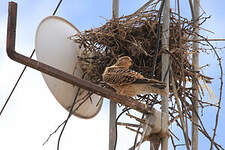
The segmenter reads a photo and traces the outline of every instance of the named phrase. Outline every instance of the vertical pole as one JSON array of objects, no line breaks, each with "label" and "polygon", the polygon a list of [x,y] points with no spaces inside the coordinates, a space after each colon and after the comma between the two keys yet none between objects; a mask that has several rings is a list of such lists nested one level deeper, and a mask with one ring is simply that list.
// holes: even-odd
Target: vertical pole
[{"label": "vertical pole", "polygon": [[116,103],[112,101],[110,101],[110,112],[109,116],[110,114],[109,129],[109,150],[113,150],[115,145],[116,133],[116,125],[115,127],[116,123],[117,107]]},{"label": "vertical pole", "polygon": [[[168,129],[168,96],[162,96],[161,116],[161,125],[162,133],[166,135],[166,136],[161,139],[161,150],[168,150],[168,137],[166,133],[167,133]],[[162,49],[169,50],[169,26],[170,20],[170,0],[165,0],[163,9],[163,13],[162,36]],[[162,55],[162,79],[163,79],[165,75],[168,68],[169,60],[169,55],[164,53]],[[165,81],[167,84],[166,90],[169,91],[169,74],[166,75]]]},{"label": "vertical pole", "polygon": [[[116,134],[116,120],[117,110],[117,106],[115,102],[111,101],[110,102],[110,112],[109,116],[110,114],[109,129],[109,150],[113,150],[115,146]],[[118,17],[119,13],[119,0],[112,0],[112,15],[113,19]]]},{"label": "vertical pole", "polygon": [[112,0],[112,16],[113,18],[117,18],[119,15],[119,0]]},{"label": "vertical pole", "polygon": [[[192,150],[198,150],[198,115],[198,101],[197,101],[199,96],[198,93],[198,88],[197,81],[193,81],[192,85],[195,90],[193,91],[193,95],[195,98],[195,100],[193,102],[192,119]],[[199,23],[199,19],[200,9],[199,11],[200,4],[200,0],[194,0],[193,12],[194,30],[195,33],[199,33],[199,26],[198,28]],[[193,51],[195,52],[192,57],[192,60],[193,68],[195,71],[199,71],[199,55],[197,51],[198,51],[199,45],[197,42],[193,42]],[[198,40],[198,36],[196,35],[193,40],[196,41]]]}]

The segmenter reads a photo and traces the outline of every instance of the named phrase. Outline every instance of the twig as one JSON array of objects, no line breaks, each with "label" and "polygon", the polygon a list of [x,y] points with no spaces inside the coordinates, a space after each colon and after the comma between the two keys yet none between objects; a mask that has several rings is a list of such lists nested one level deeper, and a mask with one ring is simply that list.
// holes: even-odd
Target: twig
[{"label": "twig", "polygon": [[144,119],[143,121],[143,116],[142,119],[139,118],[128,113],[126,115],[132,118],[133,118],[137,121],[141,123],[145,123]]},{"label": "twig", "polygon": [[[60,141],[65,128],[67,124],[69,119],[71,116],[73,112],[73,109],[76,103],[77,97],[79,96],[80,90],[82,88],[79,87],[77,91],[72,104],[68,115],[66,120],[65,121],[65,122],[62,129],[58,139],[57,146],[57,150],[59,150]],[[83,79],[85,77],[86,73],[83,73],[82,78]]]},{"label": "twig", "polygon": [[[209,141],[212,141],[212,139],[208,133],[203,130],[199,127],[199,131],[207,138],[208,138]],[[213,143],[217,149],[218,150],[225,150],[223,147],[214,141]]]},{"label": "twig", "polygon": [[[140,132],[141,126],[142,125],[140,125],[137,130],[137,132],[135,138],[134,144],[132,148],[134,149],[132,150],[135,150],[136,146],[137,145],[140,143],[137,143],[138,135],[139,130]],[[142,114],[142,120],[144,118],[144,114]],[[140,120],[139,122],[141,123]],[[137,119],[137,121],[138,121],[138,120]]]},{"label": "twig", "polygon": [[49,140],[53,134],[55,134],[58,130],[65,122],[64,120],[56,129],[52,132],[42,145],[44,146]]},{"label": "twig", "polygon": [[138,134],[142,134],[143,133],[139,131],[127,126],[126,128]]},{"label": "twig", "polygon": [[179,141],[181,140],[169,129],[169,131],[171,135],[171,138],[173,136]]},{"label": "twig", "polygon": [[216,120],[214,130],[213,137],[211,143],[210,150],[214,149],[213,148],[213,143],[215,139],[217,128],[219,119],[219,115],[221,107],[220,107],[221,105],[222,97],[223,81],[223,71],[221,59],[215,49],[211,43],[207,41],[208,44],[210,45],[214,52],[217,58],[219,67],[220,69],[220,82],[221,80],[220,87],[220,93],[218,105],[217,110],[216,116]]},{"label": "twig", "polygon": [[174,150],[176,150],[176,146],[173,138],[171,135],[171,140]]},{"label": "twig", "polygon": [[217,42],[221,41],[225,41],[225,39],[211,39],[203,38],[205,39],[200,39],[196,40],[192,39],[186,40],[189,42],[193,42],[206,41],[219,41]]},{"label": "twig", "polygon": [[121,122],[117,122],[117,125],[124,126],[138,127],[141,126],[137,124],[125,123]]},{"label": "twig", "polygon": [[184,119],[181,108],[178,95],[177,92],[176,86],[175,84],[173,72],[171,68],[170,69],[171,74],[172,86],[173,90],[177,106],[181,122],[182,128],[183,128],[183,132],[184,136],[187,149],[188,150],[190,149],[188,140],[188,136],[187,129],[185,125]]},{"label": "twig", "polygon": [[152,77],[155,76],[155,70],[156,64],[158,53],[160,46],[160,41],[161,29],[161,25],[160,27],[161,23],[161,18],[164,5],[165,1],[166,0],[162,0],[159,11],[158,15],[159,21],[158,19],[157,30],[157,39],[155,53],[155,57],[153,59],[153,68]]},{"label": "twig", "polygon": [[146,9],[154,0],[150,0],[147,2],[135,12],[131,15],[127,18],[129,19],[135,16],[141,12],[142,11]]}]

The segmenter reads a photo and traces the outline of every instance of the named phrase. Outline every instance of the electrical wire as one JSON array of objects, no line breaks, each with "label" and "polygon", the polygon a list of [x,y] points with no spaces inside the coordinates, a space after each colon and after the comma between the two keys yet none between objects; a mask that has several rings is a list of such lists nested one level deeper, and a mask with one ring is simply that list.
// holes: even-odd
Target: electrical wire
[{"label": "electrical wire", "polygon": [[[8,97],[2,108],[0,112],[0,116],[1,116],[3,112],[11,97],[19,82],[25,71],[27,67],[28,66],[24,66],[24,67],[20,75],[15,84]],[[62,2],[62,0],[60,0],[57,5],[52,15],[54,16],[56,13]],[[35,50],[35,48],[32,52],[32,55],[31,53],[30,58],[32,58],[34,54]]]},{"label": "electrical wire", "polygon": [[52,15],[54,16],[58,10],[58,9],[60,6],[62,2],[62,0],[60,0],[57,5]]},{"label": "electrical wire", "polygon": [[118,137],[117,128],[117,124],[118,120],[121,116],[122,114],[131,109],[129,108],[126,109],[122,112],[120,113],[116,119],[115,124],[116,134],[114,146],[114,150],[116,150],[117,142],[117,135]]},{"label": "electrical wire", "polygon": [[59,150],[60,142],[62,135],[67,124],[70,117],[71,117],[75,103],[76,103],[76,100],[80,92],[80,86],[78,89],[75,97],[72,105],[70,109],[70,111],[67,117],[67,118],[64,123],[63,127],[59,136],[57,146],[57,150]]},{"label": "electrical wire", "polygon": [[[66,126],[68,121],[72,114],[75,103],[76,105],[76,100],[80,92],[80,88],[81,90],[80,86],[77,91],[74,99],[71,107],[68,115],[66,120],[63,122],[65,122],[62,129],[58,139],[57,148],[57,150],[59,150],[60,142],[62,135]],[[86,74],[87,73],[83,73],[82,78],[83,80],[84,78]]]},{"label": "electrical wire", "polygon": [[[1,110],[0,112],[0,116],[1,116],[4,110],[10,99],[12,95],[20,80],[27,67],[28,66],[25,66],[22,71],[14,86],[9,95]],[[34,49],[32,53],[30,56],[31,59],[35,51]]]}]

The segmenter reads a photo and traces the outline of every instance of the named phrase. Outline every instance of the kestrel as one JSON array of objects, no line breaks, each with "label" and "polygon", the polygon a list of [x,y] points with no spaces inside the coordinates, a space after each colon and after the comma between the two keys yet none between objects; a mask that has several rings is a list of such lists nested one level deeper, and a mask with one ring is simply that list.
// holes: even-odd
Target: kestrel
[{"label": "kestrel", "polygon": [[138,94],[143,94],[156,93],[165,96],[168,94],[165,89],[166,87],[166,83],[154,79],[150,79],[146,78],[139,73],[131,70],[129,69],[132,64],[132,60],[129,56],[124,56],[119,58],[115,64],[109,67],[106,67],[104,72],[102,75],[104,83],[105,82],[116,90],[118,94],[129,96],[135,96]]}]

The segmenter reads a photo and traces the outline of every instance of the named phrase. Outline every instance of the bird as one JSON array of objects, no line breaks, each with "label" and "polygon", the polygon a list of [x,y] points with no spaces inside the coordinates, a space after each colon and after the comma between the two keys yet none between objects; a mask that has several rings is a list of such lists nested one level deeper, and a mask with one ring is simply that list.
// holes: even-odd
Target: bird
[{"label": "bird", "polygon": [[139,73],[132,70],[130,68],[132,64],[132,59],[128,56],[121,56],[114,65],[105,68],[104,73],[103,71],[102,77],[103,81],[116,90],[116,92],[122,95],[125,95],[129,97],[135,96],[139,94],[144,94],[155,93],[164,96],[168,95],[167,91],[165,89],[167,85],[165,82],[159,81],[155,79],[150,79],[145,77]]}]

